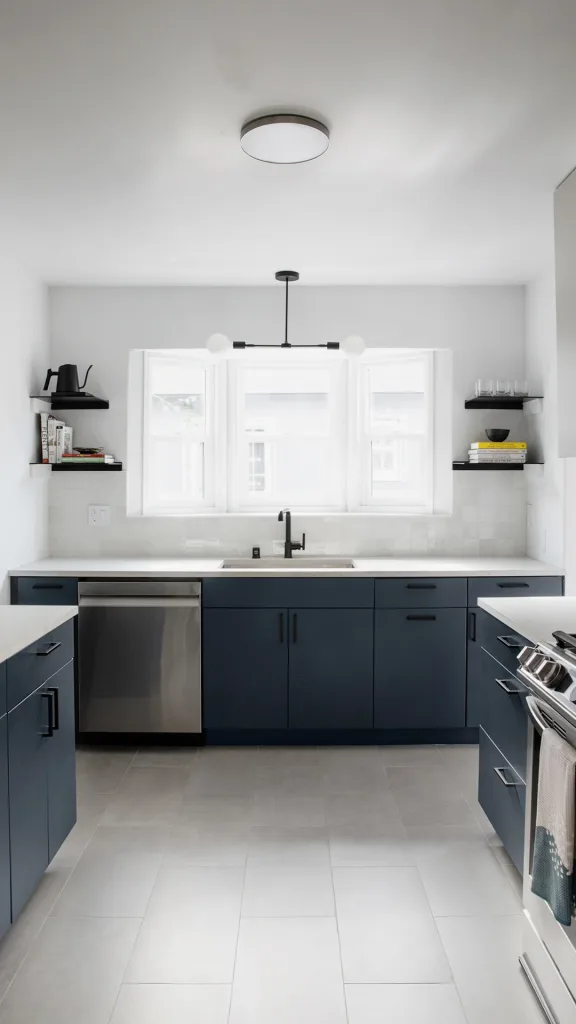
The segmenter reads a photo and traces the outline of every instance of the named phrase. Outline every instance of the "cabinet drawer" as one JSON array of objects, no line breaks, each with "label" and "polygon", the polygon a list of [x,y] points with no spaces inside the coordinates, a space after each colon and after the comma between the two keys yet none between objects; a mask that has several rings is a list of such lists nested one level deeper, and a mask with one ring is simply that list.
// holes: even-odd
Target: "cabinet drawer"
[{"label": "cabinet drawer", "polygon": [[7,663],[7,707],[9,712],[72,659],[74,655],[74,620],[69,620],[11,658]]},{"label": "cabinet drawer", "polygon": [[369,578],[352,579],[332,578],[299,578],[290,579],[272,578],[243,579],[206,579],[203,584],[203,607],[253,608],[286,607],[305,608],[359,608],[372,608],[374,604],[374,580]]},{"label": "cabinet drawer", "polygon": [[78,601],[77,590],[77,579],[73,578],[37,577],[18,577],[12,579],[12,604],[52,605],[76,605]]},{"label": "cabinet drawer", "polygon": [[479,798],[479,802],[501,840],[511,859],[519,871],[523,873],[524,831],[526,795],[526,786],[484,730],[480,727]]},{"label": "cabinet drawer", "polygon": [[468,603],[470,607],[476,606],[479,597],[494,597],[545,596],[563,596],[563,577],[519,577],[512,577],[468,578]]},{"label": "cabinet drawer", "polygon": [[403,609],[437,607],[466,607],[467,599],[467,582],[465,578],[413,578],[375,579],[375,602],[377,608]]},{"label": "cabinet drawer", "polygon": [[7,663],[5,662],[0,663],[0,718],[5,714],[7,709],[6,694],[6,667]]},{"label": "cabinet drawer", "polygon": [[507,625],[480,609],[477,616],[477,633],[481,647],[500,663],[508,671],[516,673],[518,669],[518,655],[524,646],[531,646],[529,641],[512,631]]},{"label": "cabinet drawer", "polygon": [[528,724],[524,696],[528,691],[520,679],[512,673],[506,673],[505,669],[486,652],[482,649],[482,673],[480,679],[480,691],[478,698],[480,724],[522,779],[526,781],[527,743]]}]

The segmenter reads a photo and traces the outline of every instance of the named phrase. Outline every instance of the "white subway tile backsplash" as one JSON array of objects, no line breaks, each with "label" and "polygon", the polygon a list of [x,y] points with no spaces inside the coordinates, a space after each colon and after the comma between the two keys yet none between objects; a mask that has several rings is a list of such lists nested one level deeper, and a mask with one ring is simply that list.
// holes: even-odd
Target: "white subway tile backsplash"
[{"label": "white subway tile backsplash", "polygon": [[[454,508],[451,516],[294,516],[294,535],[306,532],[308,550],[312,553],[363,555],[378,554],[511,556],[524,554],[526,550],[526,491],[522,473],[483,473],[481,482],[468,473],[454,473]],[[94,480],[81,473],[82,484],[63,474],[51,481],[50,549],[53,556],[154,555],[221,557],[225,554],[249,555],[254,544],[260,546],[263,555],[272,554],[273,542],[282,537],[282,527],[273,514],[268,517],[239,517],[235,516],[136,518],[125,516],[125,474],[107,475],[105,479]],[[101,531],[91,530],[87,523],[87,504],[111,505],[111,527]]]}]

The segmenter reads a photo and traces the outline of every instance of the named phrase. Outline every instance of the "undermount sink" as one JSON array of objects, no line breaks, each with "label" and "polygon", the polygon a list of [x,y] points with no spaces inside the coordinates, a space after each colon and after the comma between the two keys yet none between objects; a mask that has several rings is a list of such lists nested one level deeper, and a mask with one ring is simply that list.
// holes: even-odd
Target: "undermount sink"
[{"label": "undermount sink", "polygon": [[252,569],[256,570],[273,569],[295,570],[304,569],[355,569],[354,561],[348,558],[295,556],[291,559],[286,559],[282,557],[266,557],[258,559],[250,558],[233,558],[224,560],[221,569]]}]

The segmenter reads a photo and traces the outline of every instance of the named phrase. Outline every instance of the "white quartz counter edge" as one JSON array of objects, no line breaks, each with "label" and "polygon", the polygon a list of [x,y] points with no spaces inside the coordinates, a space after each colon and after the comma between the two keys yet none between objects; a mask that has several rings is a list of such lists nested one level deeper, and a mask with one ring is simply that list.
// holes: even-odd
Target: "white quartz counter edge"
[{"label": "white quartz counter edge", "polygon": [[172,558],[50,558],[13,568],[10,572],[10,576],[44,576],[113,578],[118,577],[131,578],[161,576],[165,578],[219,578],[242,577],[246,578],[295,576],[312,577],[399,577],[422,576],[446,577],[533,576],[561,576],[563,570],[529,558],[354,558],[354,568],[345,569],[341,568],[323,569],[298,566],[298,559],[296,555],[286,568],[265,568],[257,565],[252,569],[222,569],[222,559]]},{"label": "white quartz counter edge", "polygon": [[543,642],[554,643],[553,632],[560,630],[571,633],[576,631],[576,597],[558,597],[495,598],[479,598],[478,603],[480,607],[504,623],[511,629],[534,644]]},{"label": "white quartz counter edge", "polygon": [[76,615],[78,611],[77,606],[25,606],[0,606],[0,664]]}]

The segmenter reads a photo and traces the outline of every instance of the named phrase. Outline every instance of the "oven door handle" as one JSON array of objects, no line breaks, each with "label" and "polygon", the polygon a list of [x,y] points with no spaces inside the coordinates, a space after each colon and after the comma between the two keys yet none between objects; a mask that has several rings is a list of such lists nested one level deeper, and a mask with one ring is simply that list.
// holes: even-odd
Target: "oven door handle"
[{"label": "oven door handle", "polygon": [[534,697],[530,696],[526,696],[526,704],[529,715],[536,729],[539,733],[543,733],[548,727],[541,715],[538,709],[538,704]]}]

